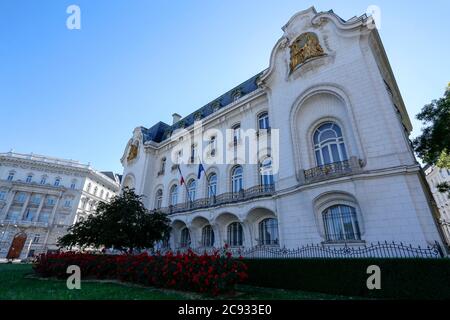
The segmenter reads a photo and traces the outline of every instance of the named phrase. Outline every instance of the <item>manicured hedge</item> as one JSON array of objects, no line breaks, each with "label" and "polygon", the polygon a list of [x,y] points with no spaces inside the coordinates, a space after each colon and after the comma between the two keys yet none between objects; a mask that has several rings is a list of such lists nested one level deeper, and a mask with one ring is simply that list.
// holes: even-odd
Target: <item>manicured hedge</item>
[{"label": "manicured hedge", "polygon": [[214,295],[232,292],[236,284],[244,281],[247,277],[245,264],[241,260],[232,258],[231,253],[217,251],[211,254],[198,255],[189,250],[185,253],[174,254],[170,252],[164,255],[149,255],[145,253],[137,255],[109,255],[68,252],[38,255],[34,263],[33,268],[36,273],[43,277],[55,277],[66,280],[68,266],[75,265],[80,267],[82,279],[112,279],[150,286],[207,293]]},{"label": "manicured hedge", "polygon": [[[450,299],[450,259],[243,259],[248,268],[248,275],[247,284],[264,287],[291,289],[370,298],[403,299]],[[371,265],[378,265],[381,270],[381,290],[368,290],[366,283],[368,276],[366,268]]]}]

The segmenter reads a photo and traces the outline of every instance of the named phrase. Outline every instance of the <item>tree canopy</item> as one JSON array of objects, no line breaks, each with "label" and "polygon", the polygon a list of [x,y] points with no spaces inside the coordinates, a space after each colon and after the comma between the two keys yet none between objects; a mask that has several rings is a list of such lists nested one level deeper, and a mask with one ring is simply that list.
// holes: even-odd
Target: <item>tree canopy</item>
[{"label": "tree canopy", "polygon": [[68,228],[68,233],[58,240],[58,244],[62,247],[69,247],[78,246],[82,248],[88,247],[99,248],[112,248],[124,251],[137,249],[152,248],[156,242],[165,239],[168,235],[170,231],[170,220],[167,215],[160,212],[150,213],[145,207],[142,202],[142,196],[135,194],[134,190],[125,188],[122,194],[113,198],[110,203],[101,202],[97,208],[95,214],[88,216],[86,220],[78,222]]},{"label": "tree canopy", "polygon": [[419,157],[425,162],[429,164],[436,164],[443,151],[447,150],[450,151],[450,83],[447,87],[443,97],[437,100],[433,100],[431,103],[424,106],[421,111],[416,117],[426,125],[423,129],[422,134],[412,141],[414,148]]}]

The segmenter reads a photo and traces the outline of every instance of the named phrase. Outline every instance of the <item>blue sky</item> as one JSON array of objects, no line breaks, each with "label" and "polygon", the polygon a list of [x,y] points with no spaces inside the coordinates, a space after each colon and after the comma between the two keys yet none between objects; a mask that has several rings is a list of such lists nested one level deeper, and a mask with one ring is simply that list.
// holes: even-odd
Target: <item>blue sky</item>
[{"label": "blue sky", "polygon": [[[442,95],[447,84],[450,80],[449,1],[335,1],[187,0],[183,1],[95,0],[46,0],[39,1],[1,0],[0,7],[0,108],[2,115],[0,129],[0,152],[8,152],[11,148],[20,153],[35,153],[89,162],[97,169],[122,172],[120,158],[133,129],[141,125],[148,127],[160,120],[170,123],[173,111],[185,115],[202,106],[267,67],[271,50],[282,33],[281,28],[294,13],[314,5],[318,11],[333,10],[345,19],[364,13],[369,5],[374,4],[381,8],[381,36],[414,127],[413,136],[419,134],[421,125],[414,117],[423,105]],[[67,30],[66,25],[66,9],[71,3],[81,7],[81,30]]]}]

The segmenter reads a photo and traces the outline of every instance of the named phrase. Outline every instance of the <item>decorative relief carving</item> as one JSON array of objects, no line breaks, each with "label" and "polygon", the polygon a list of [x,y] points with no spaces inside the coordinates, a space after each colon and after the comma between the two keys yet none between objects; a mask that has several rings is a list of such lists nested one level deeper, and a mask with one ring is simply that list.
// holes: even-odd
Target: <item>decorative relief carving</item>
[{"label": "decorative relief carving", "polygon": [[311,32],[308,32],[301,35],[294,41],[290,47],[290,68],[291,72],[297,68],[297,67],[305,62],[309,59],[315,57],[324,55],[324,51],[319,42],[318,38],[316,34]]},{"label": "decorative relief carving", "polygon": [[127,162],[129,162],[133,160],[137,157],[138,154],[139,144],[140,143],[136,142],[130,145],[130,147],[129,152],[127,158]]}]

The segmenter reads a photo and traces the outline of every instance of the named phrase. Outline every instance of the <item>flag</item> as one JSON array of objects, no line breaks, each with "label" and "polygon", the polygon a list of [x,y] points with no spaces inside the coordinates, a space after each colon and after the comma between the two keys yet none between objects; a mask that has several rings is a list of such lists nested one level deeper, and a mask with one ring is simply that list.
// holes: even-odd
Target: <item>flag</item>
[{"label": "flag", "polygon": [[178,165],[178,170],[180,174],[181,178],[180,181],[180,185],[183,185],[185,183],[184,178],[181,172],[180,165]]},{"label": "flag", "polygon": [[202,171],[205,172],[206,175],[206,173],[204,168],[201,162],[199,164],[198,170],[198,174],[197,178],[198,180],[202,177],[201,176]]}]

